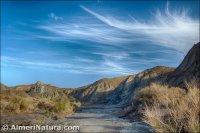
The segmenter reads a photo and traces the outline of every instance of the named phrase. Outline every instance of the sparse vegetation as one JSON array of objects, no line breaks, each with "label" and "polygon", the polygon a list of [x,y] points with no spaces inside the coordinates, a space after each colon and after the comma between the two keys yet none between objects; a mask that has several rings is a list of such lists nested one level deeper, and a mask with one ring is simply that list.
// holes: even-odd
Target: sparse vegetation
[{"label": "sparse vegetation", "polygon": [[30,104],[29,101],[25,98],[18,96],[15,96],[11,97],[3,97],[8,99],[5,101],[5,99],[3,99],[1,106],[1,111],[4,112],[9,112],[14,113],[12,112],[17,113],[26,111],[30,108]]},{"label": "sparse vegetation", "polygon": [[144,114],[143,120],[147,122],[149,124],[158,132],[177,132],[191,132],[195,133],[200,132],[200,124],[199,120],[200,116],[200,106],[199,108],[200,102],[199,100],[200,96],[200,89],[196,87],[197,86],[193,83],[194,84],[188,84],[187,90],[189,90],[187,92],[184,90],[180,88],[170,87],[166,85],[154,84],[139,91],[137,93],[135,96],[135,100],[136,98],[141,103],[144,110],[143,114]]},{"label": "sparse vegetation", "polygon": [[72,98],[68,98],[68,96],[64,95],[58,97],[52,98],[34,97],[30,96],[26,93],[22,91],[16,91],[16,92],[9,90],[7,90],[0,94],[1,102],[1,113],[4,114],[14,113],[33,112],[31,111],[35,112],[44,110],[48,115],[51,114],[68,114],[73,112],[76,108],[80,107],[81,103]]},{"label": "sparse vegetation", "polygon": [[62,97],[58,97],[45,102],[44,101],[40,101],[37,106],[38,106],[39,109],[44,110],[46,110],[44,111],[48,114],[69,114],[73,112],[78,106],[79,108],[81,104],[79,103],[81,102],[73,101],[66,96],[60,96]]}]

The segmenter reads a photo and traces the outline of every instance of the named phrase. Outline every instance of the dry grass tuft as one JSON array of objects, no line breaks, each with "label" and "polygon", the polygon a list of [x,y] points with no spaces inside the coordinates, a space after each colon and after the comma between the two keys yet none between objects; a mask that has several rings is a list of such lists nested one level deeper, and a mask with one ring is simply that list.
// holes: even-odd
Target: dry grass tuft
[{"label": "dry grass tuft", "polygon": [[139,100],[142,104],[144,108],[144,121],[145,121],[153,127],[158,132],[170,132],[174,133],[181,132],[191,132],[195,133],[200,132],[200,124],[199,120],[200,116],[200,100],[199,102],[200,94],[200,89],[193,83],[193,84],[189,83],[187,88],[188,92],[184,92],[186,91],[180,88],[170,87],[166,85],[154,84],[137,92],[136,96],[135,94],[135,99]]}]

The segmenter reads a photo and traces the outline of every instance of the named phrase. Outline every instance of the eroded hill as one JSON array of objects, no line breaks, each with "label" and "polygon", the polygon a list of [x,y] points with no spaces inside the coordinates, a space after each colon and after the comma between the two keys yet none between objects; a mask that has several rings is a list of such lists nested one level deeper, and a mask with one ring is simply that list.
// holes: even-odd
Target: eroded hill
[{"label": "eroded hill", "polygon": [[169,75],[168,76],[166,82],[171,85],[185,88],[185,82],[191,82],[192,80],[196,80],[198,87],[200,87],[200,42],[196,44],[195,44],[189,51],[182,62],[181,63],[176,69],[174,72]]}]

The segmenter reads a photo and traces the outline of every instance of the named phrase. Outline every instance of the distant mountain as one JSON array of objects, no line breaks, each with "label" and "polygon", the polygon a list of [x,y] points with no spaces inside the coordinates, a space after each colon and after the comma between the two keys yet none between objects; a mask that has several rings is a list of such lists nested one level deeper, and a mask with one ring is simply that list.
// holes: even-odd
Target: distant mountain
[{"label": "distant mountain", "polygon": [[196,44],[190,49],[190,50],[185,57],[181,64],[177,67],[175,71],[169,75],[168,76],[167,81],[170,85],[177,86],[185,88],[185,83],[183,82],[192,82],[192,80],[196,80],[198,86],[200,87],[200,42]]}]

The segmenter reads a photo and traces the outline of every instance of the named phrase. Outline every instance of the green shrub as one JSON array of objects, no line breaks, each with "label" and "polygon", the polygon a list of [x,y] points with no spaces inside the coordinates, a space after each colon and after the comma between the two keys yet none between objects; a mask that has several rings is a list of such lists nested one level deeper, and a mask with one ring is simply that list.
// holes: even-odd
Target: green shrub
[{"label": "green shrub", "polygon": [[70,100],[65,96],[61,96],[63,97],[56,98],[54,101],[54,103],[56,110],[60,113],[69,113],[73,112],[73,108],[74,109],[71,103],[70,104]]},{"label": "green shrub", "polygon": [[66,99],[68,98],[62,97],[60,98],[55,99],[55,103],[53,104],[55,104],[55,108],[60,112],[67,110],[66,109],[66,105],[68,104],[69,106],[69,101]]},{"label": "green shrub", "polygon": [[38,108],[41,109],[45,110],[47,114],[67,114],[72,113],[75,107],[76,106],[78,107],[78,104],[76,105],[75,102],[71,102],[66,96],[60,96],[62,97],[58,97],[51,100],[52,101],[47,103],[43,102],[39,102],[38,104]]}]

